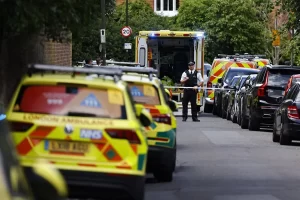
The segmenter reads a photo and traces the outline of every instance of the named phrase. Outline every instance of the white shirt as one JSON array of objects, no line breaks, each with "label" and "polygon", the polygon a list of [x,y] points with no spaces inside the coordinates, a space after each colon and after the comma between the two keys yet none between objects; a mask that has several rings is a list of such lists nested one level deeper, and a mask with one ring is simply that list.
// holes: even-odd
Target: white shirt
[{"label": "white shirt", "polygon": [[[199,85],[205,81],[203,79],[200,72],[198,72],[197,75],[197,84]],[[181,77],[181,81],[184,81],[187,76],[188,75],[184,72],[186,71],[184,71]],[[195,70],[189,70],[190,73],[193,74]]]}]

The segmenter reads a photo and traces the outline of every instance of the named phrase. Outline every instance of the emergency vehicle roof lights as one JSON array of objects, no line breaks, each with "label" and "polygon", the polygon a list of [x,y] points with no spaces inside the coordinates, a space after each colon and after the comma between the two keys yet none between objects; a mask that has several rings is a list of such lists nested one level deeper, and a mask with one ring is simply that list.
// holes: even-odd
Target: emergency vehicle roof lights
[{"label": "emergency vehicle roof lights", "polygon": [[[98,76],[102,75],[109,76],[113,76],[116,82],[121,79],[120,78],[122,75],[122,71],[119,69],[112,69],[92,68],[82,68],[70,67],[62,66],[48,65],[36,64],[32,64],[28,66],[28,71],[27,73],[30,78],[34,73],[41,73],[42,77],[44,73],[44,72],[51,71],[52,73],[59,72],[68,72],[72,73],[72,77],[75,77],[76,74],[97,74]],[[91,67],[93,67],[92,64]]]}]

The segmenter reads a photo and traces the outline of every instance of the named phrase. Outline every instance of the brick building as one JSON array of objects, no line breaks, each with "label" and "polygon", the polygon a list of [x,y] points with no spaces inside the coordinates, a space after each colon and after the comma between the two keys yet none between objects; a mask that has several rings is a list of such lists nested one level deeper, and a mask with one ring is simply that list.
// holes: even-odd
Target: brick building
[{"label": "brick building", "polygon": [[[161,15],[166,16],[174,16],[178,14],[178,9],[180,5],[184,0],[146,0],[146,2],[148,2],[153,9],[154,12]],[[118,5],[119,5],[125,2],[127,0],[116,0],[117,4]]]}]

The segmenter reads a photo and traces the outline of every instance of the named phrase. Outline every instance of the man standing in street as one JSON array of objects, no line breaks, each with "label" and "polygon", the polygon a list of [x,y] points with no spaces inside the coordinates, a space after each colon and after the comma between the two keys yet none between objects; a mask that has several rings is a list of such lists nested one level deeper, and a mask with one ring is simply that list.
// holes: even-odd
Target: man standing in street
[{"label": "man standing in street", "polygon": [[184,91],[182,106],[183,106],[182,117],[183,115],[183,121],[186,121],[188,117],[188,103],[191,102],[192,118],[193,122],[200,122],[200,121],[197,116],[197,109],[196,100],[197,96],[198,88],[203,83],[203,79],[201,75],[201,73],[196,70],[195,69],[195,64],[194,62],[190,62],[188,63],[189,69],[184,72],[183,73],[181,77],[181,83],[184,84],[184,87],[194,87],[192,88],[185,88]]}]

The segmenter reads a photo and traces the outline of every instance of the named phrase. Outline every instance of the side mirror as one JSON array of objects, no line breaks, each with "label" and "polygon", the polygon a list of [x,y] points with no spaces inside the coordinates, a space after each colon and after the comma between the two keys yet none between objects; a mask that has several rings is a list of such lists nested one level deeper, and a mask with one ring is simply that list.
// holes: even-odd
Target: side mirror
[{"label": "side mirror", "polygon": [[141,123],[144,127],[146,127],[150,126],[153,120],[151,115],[150,112],[149,112],[145,109],[143,109],[140,114],[139,118]]},{"label": "side mirror", "polygon": [[[282,103],[286,105],[292,105],[293,104],[293,100],[291,99],[287,99],[282,102]],[[282,97],[281,96],[281,98],[282,98]]]},{"label": "side mirror", "polygon": [[221,79],[220,77],[218,80],[218,84],[219,82],[221,84],[223,81],[222,77]]},{"label": "side mirror", "polygon": [[227,85],[223,87],[226,89],[230,87]]},{"label": "side mirror", "polygon": [[245,85],[249,86],[250,85],[250,81],[248,80],[246,80],[245,83]]},{"label": "side mirror", "polygon": [[243,87],[239,90],[244,93],[246,91],[245,87]]},{"label": "side mirror", "polygon": [[279,97],[275,100],[279,103],[281,103],[283,99],[283,97]]},{"label": "side mirror", "polygon": [[67,198],[68,194],[67,185],[63,177],[57,169],[46,161],[42,160],[39,161],[33,165],[32,172],[32,177],[29,178],[29,181],[32,188],[33,193],[36,199],[47,200],[57,200]]},{"label": "side mirror", "polygon": [[170,108],[173,112],[178,110],[178,107],[176,102],[172,100],[171,100],[167,103],[169,103],[169,106]]}]

